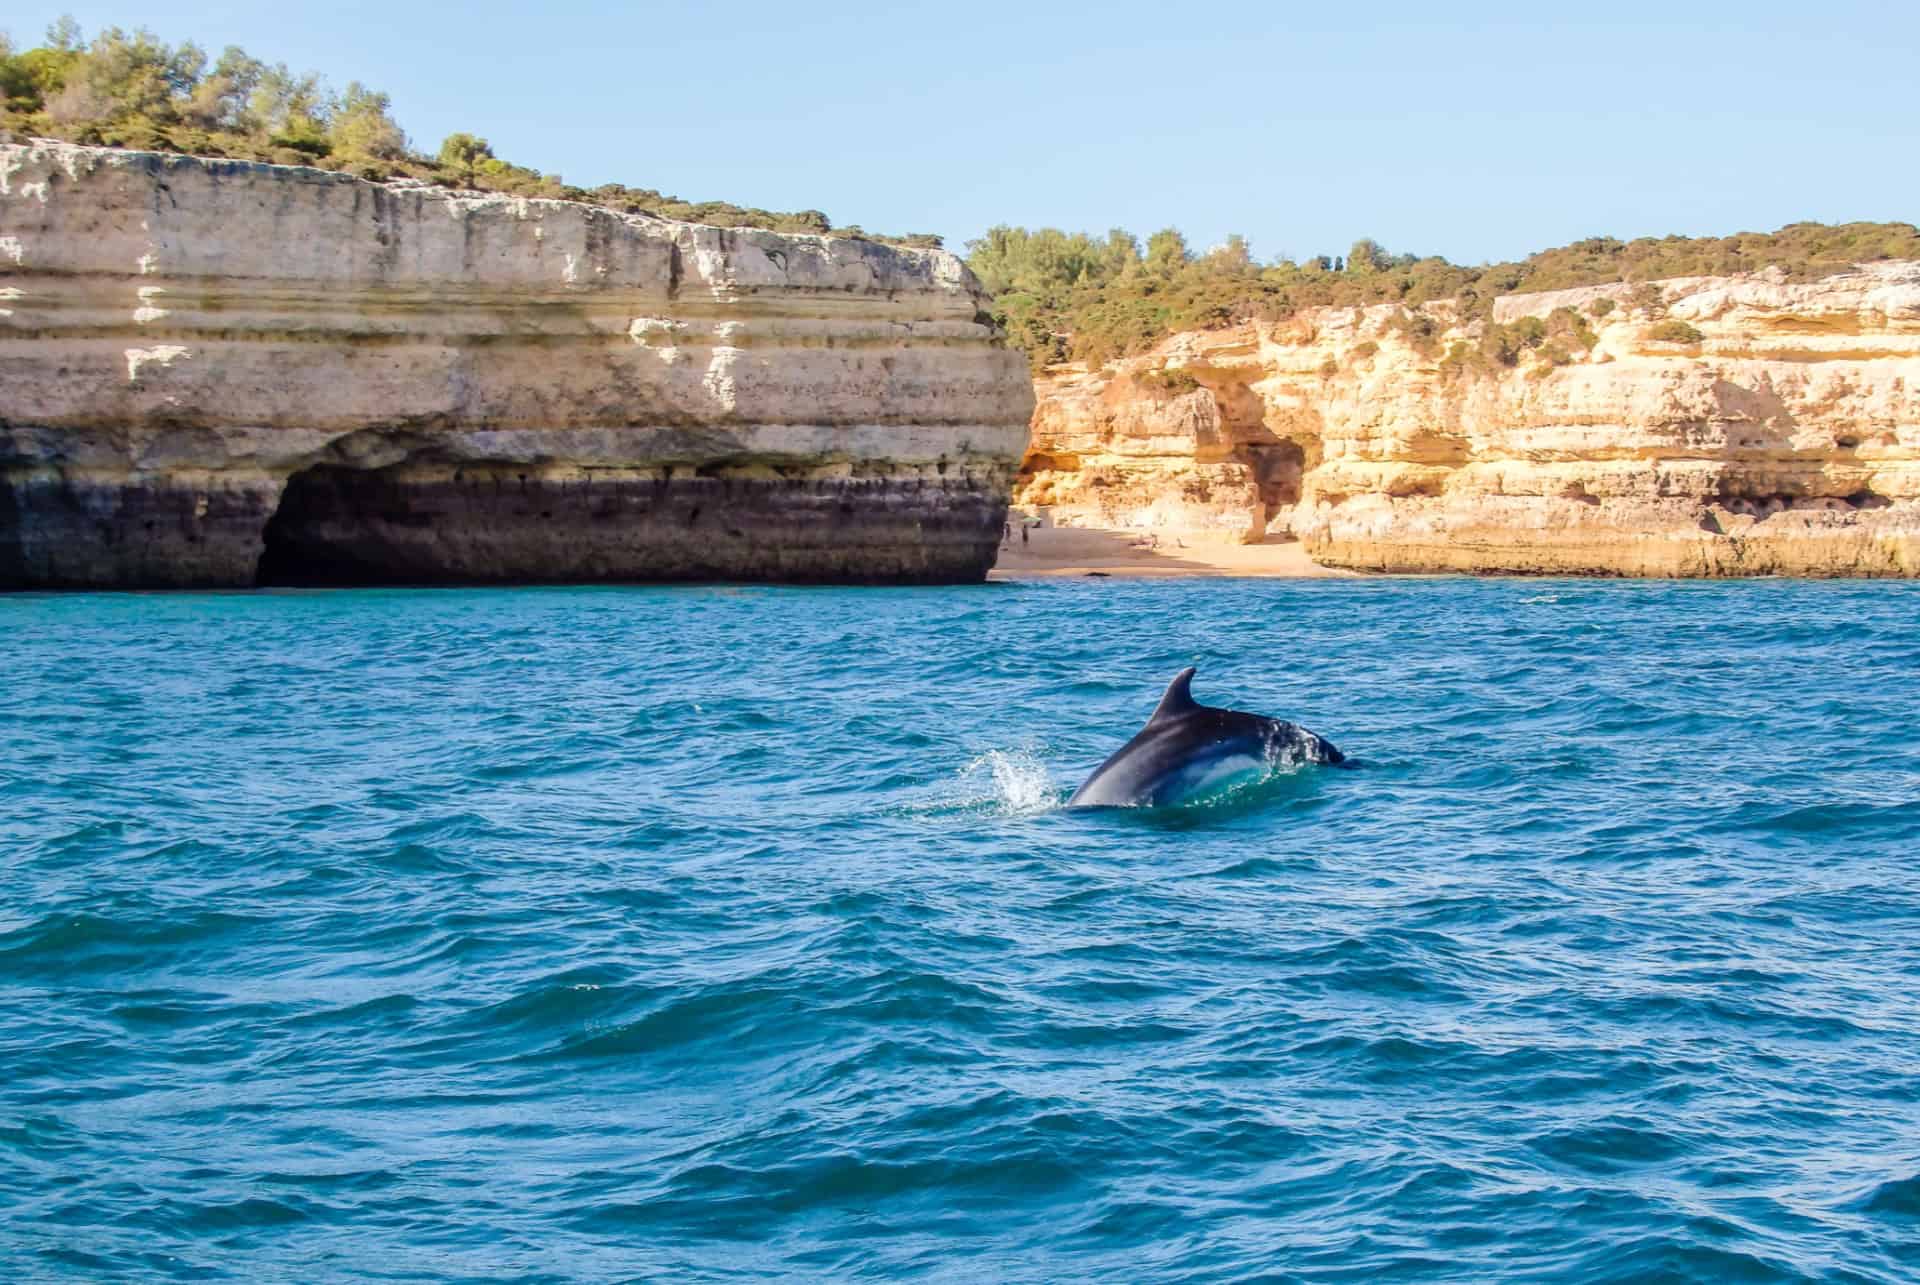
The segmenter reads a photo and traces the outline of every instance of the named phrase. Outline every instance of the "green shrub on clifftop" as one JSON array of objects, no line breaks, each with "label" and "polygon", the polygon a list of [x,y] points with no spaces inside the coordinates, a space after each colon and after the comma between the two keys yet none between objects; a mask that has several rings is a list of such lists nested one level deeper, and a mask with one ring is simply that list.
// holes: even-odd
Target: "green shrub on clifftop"
[{"label": "green shrub on clifftop", "polygon": [[[1666,301],[1655,279],[1775,268],[1796,280],[1816,279],[1873,260],[1920,257],[1920,229],[1905,223],[1842,225],[1795,224],[1774,233],[1717,238],[1646,238],[1630,242],[1598,237],[1533,255],[1521,262],[1462,268],[1441,258],[1391,253],[1372,239],[1356,241],[1345,256],[1321,255],[1299,263],[1284,257],[1262,265],[1238,235],[1204,254],[1194,254],[1174,228],[1155,233],[1143,258],[1133,235],[1116,228],[1101,239],[1081,233],[999,226],[968,245],[969,265],[997,297],[1000,319],[1037,367],[1071,358],[1097,363],[1144,350],[1172,332],[1256,319],[1277,319],[1314,306],[1404,305],[1387,323],[1425,356],[1437,356],[1439,324],[1417,306],[1442,299],[1455,300],[1460,321],[1487,320],[1476,358],[1507,367],[1552,339],[1560,356],[1598,342],[1590,326],[1571,308],[1554,309],[1540,334],[1491,325],[1492,303],[1502,295],[1637,281],[1628,306],[1658,318]],[[1597,318],[1616,310],[1613,300],[1597,299],[1586,310]],[[1448,358],[1454,370],[1469,360]]]},{"label": "green shrub on clifftop", "polygon": [[[392,115],[390,98],[355,81],[337,94],[315,73],[293,73],[285,64],[269,65],[230,45],[210,66],[206,53],[190,42],[171,47],[146,30],[103,29],[89,42],[72,18],[64,18],[49,29],[44,45],[21,52],[0,32],[0,131],[81,143],[320,167],[376,180],[411,176],[447,185],[526,196],[581,200],[664,217],[728,226],[863,236],[857,228],[835,228],[819,210],[783,213],[717,202],[689,203],[651,190],[612,185],[588,191],[496,156],[485,140],[468,133],[451,134],[433,156],[417,153]],[[920,246],[939,246],[940,238],[922,234],[903,238],[872,238]]]}]

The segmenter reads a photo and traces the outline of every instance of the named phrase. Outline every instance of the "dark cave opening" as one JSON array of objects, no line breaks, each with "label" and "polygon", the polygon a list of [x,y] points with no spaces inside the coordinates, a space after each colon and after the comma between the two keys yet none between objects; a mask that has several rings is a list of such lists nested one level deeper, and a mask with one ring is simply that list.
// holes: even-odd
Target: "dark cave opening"
[{"label": "dark cave opening", "polygon": [[422,577],[401,550],[393,547],[385,532],[431,523],[427,515],[410,512],[402,489],[386,472],[318,465],[291,475],[264,533],[264,545],[255,576],[260,587],[332,587],[418,583]]},{"label": "dark cave opening", "polygon": [[1270,513],[1277,508],[1299,502],[1305,468],[1305,451],[1299,443],[1289,440],[1252,447],[1255,479],[1261,501]]},{"label": "dark cave opening", "polygon": [[702,476],[690,468],[594,471],[533,466],[521,461],[452,462],[416,456],[379,468],[354,468],[329,459],[290,476],[264,529],[252,581],[262,587],[423,586],[556,583],[640,583],[739,580],[942,583],[979,580],[990,566],[1001,519],[986,489],[966,479],[813,478]]}]

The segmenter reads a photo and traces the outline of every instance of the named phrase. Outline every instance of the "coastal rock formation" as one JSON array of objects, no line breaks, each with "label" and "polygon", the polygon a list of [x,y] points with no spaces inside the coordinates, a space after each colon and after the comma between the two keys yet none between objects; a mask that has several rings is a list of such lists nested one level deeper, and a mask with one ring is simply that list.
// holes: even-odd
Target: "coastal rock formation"
[{"label": "coastal rock formation", "polygon": [[1395,572],[1453,571],[1667,576],[1920,574],[1920,263],[1890,261],[1806,283],[1776,273],[1606,286],[1498,299],[1492,319],[1464,320],[1452,304],[1311,310],[1281,321],[1174,335],[1150,354],[1098,369],[1055,367],[1041,381],[1032,442],[1015,492],[1018,504],[1047,508],[1061,524],[1156,529],[1190,539],[1299,538],[1316,562]]},{"label": "coastal rock formation", "polygon": [[977,284],[952,254],[851,239],[698,226],[578,204],[376,184],[333,172],[36,142],[0,146],[0,587],[734,579],[921,583],[980,579],[992,563],[1033,400],[1023,358],[999,343]]}]

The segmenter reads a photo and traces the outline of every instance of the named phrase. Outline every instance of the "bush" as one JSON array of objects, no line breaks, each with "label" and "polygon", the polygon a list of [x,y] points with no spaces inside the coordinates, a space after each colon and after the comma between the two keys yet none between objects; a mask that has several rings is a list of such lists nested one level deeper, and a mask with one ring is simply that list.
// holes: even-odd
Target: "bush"
[{"label": "bush", "polygon": [[1136,378],[1139,383],[1169,394],[1182,395],[1195,391],[1200,387],[1199,380],[1187,371],[1175,369],[1155,369],[1141,372]]},{"label": "bush", "polygon": [[1548,324],[1540,318],[1532,316],[1524,316],[1509,324],[1506,328],[1520,346],[1529,349],[1538,349],[1548,336]]},{"label": "bush", "polygon": [[1605,297],[1599,297],[1590,301],[1586,308],[1589,314],[1596,318],[1603,318],[1614,312],[1617,306],[1613,299]]},{"label": "bush", "polygon": [[1522,349],[1510,331],[1501,326],[1489,325],[1482,333],[1476,350],[1483,363],[1507,367],[1517,366]]},{"label": "bush", "polygon": [[1423,312],[1409,312],[1401,309],[1391,316],[1384,325],[1387,330],[1399,334],[1416,353],[1429,358],[1437,356],[1439,352],[1439,337],[1442,327],[1434,318]]},{"label": "bush", "polygon": [[1701,331],[1686,322],[1675,320],[1668,320],[1653,327],[1649,332],[1649,338],[1656,341],[1684,344],[1698,344],[1706,337]]},{"label": "bush", "polygon": [[1651,317],[1656,317],[1665,313],[1666,301],[1664,291],[1656,285],[1649,282],[1638,285],[1629,293],[1628,304],[1631,309],[1645,313]]},{"label": "bush", "polygon": [[1515,367],[1526,352],[1540,348],[1546,341],[1548,334],[1547,324],[1537,317],[1527,316],[1505,325],[1486,323],[1481,334],[1477,351],[1485,363],[1505,367]]},{"label": "bush", "polygon": [[1552,310],[1546,319],[1546,330],[1549,338],[1557,341],[1570,342],[1590,351],[1597,343],[1599,339],[1579,313],[1570,307],[1562,306]]}]

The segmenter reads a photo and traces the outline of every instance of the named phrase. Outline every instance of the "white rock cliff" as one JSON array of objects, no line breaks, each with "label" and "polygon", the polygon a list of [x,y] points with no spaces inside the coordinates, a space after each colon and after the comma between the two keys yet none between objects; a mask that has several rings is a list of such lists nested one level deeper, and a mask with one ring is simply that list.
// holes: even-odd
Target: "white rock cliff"
[{"label": "white rock cliff", "polygon": [[1662,281],[1656,295],[1624,284],[1499,299],[1493,321],[1553,320],[1559,334],[1507,365],[1474,357],[1486,323],[1463,323],[1448,305],[1311,310],[1281,322],[1175,335],[1150,354],[1097,370],[1059,367],[1045,375],[1015,499],[1071,524],[1168,530],[1193,538],[1244,539],[1293,535],[1322,563],[1367,570],[1669,575],[1920,575],[1920,263],[1895,261],[1803,284],[1775,275]]},{"label": "white rock cliff", "polygon": [[992,331],[978,285],[952,254],[848,239],[690,225],[579,204],[373,184],[337,173],[38,142],[0,146],[0,587],[247,585],[266,582],[756,579],[894,582],[980,579],[991,564],[1033,400],[1023,360]]}]

